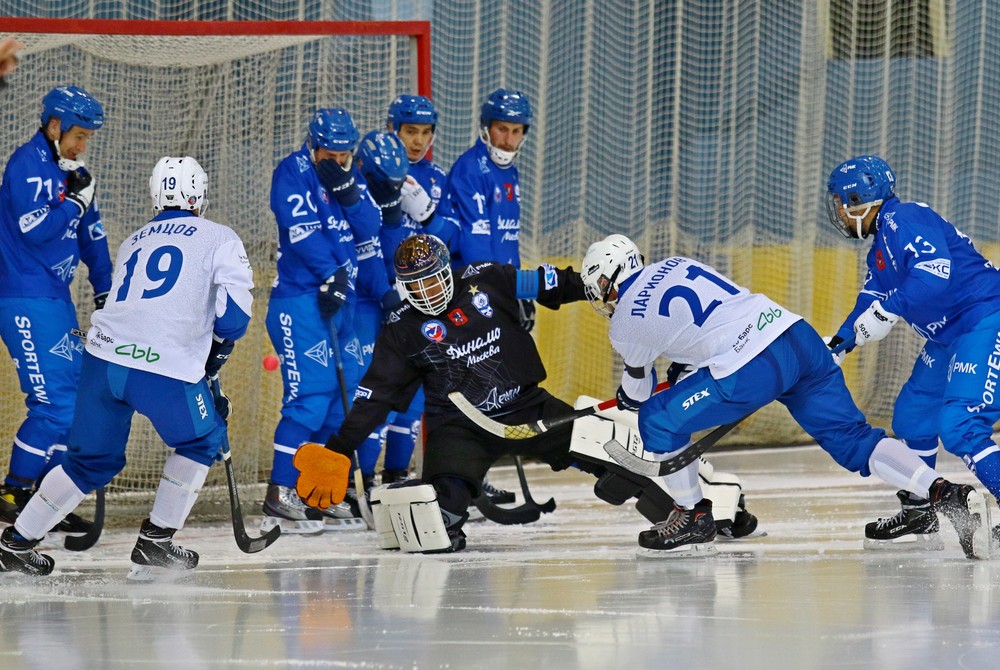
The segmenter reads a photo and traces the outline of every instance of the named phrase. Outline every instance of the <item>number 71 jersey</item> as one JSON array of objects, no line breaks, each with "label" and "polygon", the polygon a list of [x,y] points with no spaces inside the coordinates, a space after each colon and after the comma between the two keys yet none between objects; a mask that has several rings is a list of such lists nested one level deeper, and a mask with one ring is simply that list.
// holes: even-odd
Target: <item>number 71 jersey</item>
[{"label": "number 71 jersey", "polygon": [[644,367],[662,355],[673,361],[710,369],[713,378],[721,379],[735,372],[757,355],[801,317],[782,307],[763,294],[756,294],[736,284],[711,267],[685,257],[672,257],[646,267],[622,284],[617,306],[611,320],[610,339],[629,367]]},{"label": "number 71 jersey", "polygon": [[192,383],[204,377],[213,331],[223,338],[237,339],[245,333],[251,314],[253,279],[248,257],[239,236],[229,228],[184,211],[170,210],[161,213],[125,240],[118,250],[109,296],[104,308],[94,312],[86,344],[87,351],[98,358],[127,367],[143,370]]}]

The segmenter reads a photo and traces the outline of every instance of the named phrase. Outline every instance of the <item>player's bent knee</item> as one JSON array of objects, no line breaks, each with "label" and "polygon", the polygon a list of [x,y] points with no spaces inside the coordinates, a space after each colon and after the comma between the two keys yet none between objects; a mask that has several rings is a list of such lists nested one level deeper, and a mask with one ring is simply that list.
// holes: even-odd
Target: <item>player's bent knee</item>
[{"label": "player's bent knee", "polygon": [[434,487],[428,484],[409,484],[396,487],[379,487],[372,491],[371,498],[372,511],[380,549],[399,549],[404,552],[428,552],[448,549],[452,544],[447,531]]}]

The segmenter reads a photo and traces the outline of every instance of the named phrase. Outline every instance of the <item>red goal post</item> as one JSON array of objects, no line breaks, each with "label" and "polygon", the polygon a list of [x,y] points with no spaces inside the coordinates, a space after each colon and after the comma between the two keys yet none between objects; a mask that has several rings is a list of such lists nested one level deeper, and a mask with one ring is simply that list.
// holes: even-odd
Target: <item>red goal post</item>
[{"label": "red goal post", "polygon": [[[0,17],[0,38],[13,34],[26,44],[0,106],[0,165],[37,130],[41,98],[55,85],[82,85],[103,105],[107,122],[91,141],[85,159],[93,174],[112,257],[123,239],[150,218],[148,176],[157,159],[164,155],[194,155],[210,175],[207,217],[235,228],[244,242],[254,268],[255,298],[250,329],[221,374],[236,410],[230,426],[233,461],[241,485],[260,484],[269,474],[282,393],[280,373],[265,371],[260,363],[273,351],[264,326],[269,289],[274,277],[277,233],[269,205],[270,176],[279,159],[302,146],[311,113],[318,107],[347,107],[361,133],[384,127],[387,108],[393,97],[405,93],[431,94],[430,22],[227,21],[159,21]],[[127,452],[128,465],[109,487],[108,523],[123,518],[123,504],[135,499],[134,516],[146,514],[168,451],[144,418],[135,418]],[[6,468],[14,435],[26,412],[10,357],[0,354],[0,467]],[[213,467],[194,517],[229,514],[224,471]],[[81,328],[89,325],[92,303],[85,265],[80,265],[73,288]],[[246,487],[247,514],[255,510],[262,487]]]}]

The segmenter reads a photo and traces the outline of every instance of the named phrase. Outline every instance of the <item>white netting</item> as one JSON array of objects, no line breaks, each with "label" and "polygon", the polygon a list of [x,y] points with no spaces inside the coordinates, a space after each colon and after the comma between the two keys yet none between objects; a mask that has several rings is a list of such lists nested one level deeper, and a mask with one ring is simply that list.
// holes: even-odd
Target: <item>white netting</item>
[{"label": "white netting", "polygon": [[[398,94],[415,90],[418,68],[410,35],[223,36],[61,35],[19,34],[27,46],[12,85],[5,92],[0,118],[0,162],[37,130],[41,97],[55,86],[72,83],[84,87],[102,103],[107,121],[91,143],[85,159],[93,174],[113,257],[123,238],[151,217],[147,178],[157,159],[165,154],[195,156],[210,175],[208,217],[233,227],[241,235],[255,271],[254,315],[248,335],[241,341],[222,375],[226,392],[234,401],[237,416],[231,421],[231,440],[240,482],[261,482],[270,471],[272,440],[280,406],[280,375],[262,371],[261,358],[272,352],[264,327],[267,299],[275,271],[276,226],[268,203],[271,175],[277,161],[302,144],[311,112],[317,107],[346,106],[362,133],[384,126],[386,106]],[[167,452],[146,419],[136,418],[128,449],[128,466],[109,488],[117,503],[136,498],[146,512]],[[25,413],[12,364],[6,354],[0,357],[0,458],[6,466],[11,439]],[[223,468],[214,468],[196,513],[227,512]],[[88,325],[92,302],[83,264],[74,287],[82,326]]]}]

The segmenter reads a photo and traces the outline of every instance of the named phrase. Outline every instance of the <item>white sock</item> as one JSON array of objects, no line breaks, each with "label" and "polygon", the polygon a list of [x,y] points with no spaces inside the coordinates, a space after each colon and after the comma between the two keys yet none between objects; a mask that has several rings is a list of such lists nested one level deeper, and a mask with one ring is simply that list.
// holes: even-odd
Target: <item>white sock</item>
[{"label": "white sock", "polygon": [[15,529],[23,537],[30,540],[40,539],[79,505],[85,496],[60,465],[49,472],[42,481],[37,492],[29,501],[16,520]]},{"label": "white sock", "polygon": [[869,461],[869,467],[871,472],[889,484],[908,491],[923,498],[929,498],[929,487],[940,475],[933,469],[927,466],[921,458],[901,441],[891,438],[883,438],[875,447]]},{"label": "white sock", "polygon": [[162,528],[181,529],[195,502],[207,476],[209,467],[195,462],[175,452],[168,457],[150,515],[150,522]]},{"label": "white sock", "polygon": [[[679,471],[662,477],[670,495],[674,498],[675,503],[687,509],[691,509],[704,498],[699,477],[700,459],[697,459]],[[679,451],[662,454],[662,458],[656,460],[664,460],[675,457],[691,446],[691,442]]]}]

